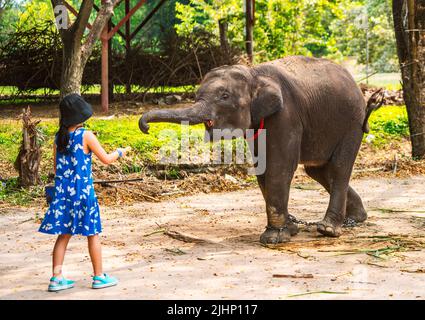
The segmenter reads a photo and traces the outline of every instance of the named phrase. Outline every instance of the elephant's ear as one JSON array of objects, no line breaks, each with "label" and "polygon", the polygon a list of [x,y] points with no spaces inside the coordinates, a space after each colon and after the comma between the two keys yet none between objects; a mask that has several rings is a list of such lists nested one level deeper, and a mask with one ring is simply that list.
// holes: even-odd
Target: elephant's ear
[{"label": "elephant's ear", "polygon": [[258,76],[256,79],[256,89],[254,90],[253,99],[251,105],[251,125],[254,126],[258,125],[262,119],[268,117],[273,114],[283,109],[283,99],[280,87],[276,81],[271,78],[262,76]]}]

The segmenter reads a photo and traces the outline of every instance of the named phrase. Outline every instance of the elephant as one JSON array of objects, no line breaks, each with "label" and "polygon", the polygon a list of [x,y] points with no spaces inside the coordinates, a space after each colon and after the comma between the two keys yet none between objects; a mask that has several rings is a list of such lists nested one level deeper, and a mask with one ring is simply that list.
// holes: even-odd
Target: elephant
[{"label": "elephant", "polygon": [[148,133],[150,122],[163,122],[180,123],[185,120],[190,124],[205,124],[206,131],[211,132],[212,129],[259,129],[260,123],[266,130],[266,168],[264,173],[257,175],[257,180],[266,204],[267,225],[259,240],[264,244],[277,244],[286,242],[299,232],[297,225],[291,221],[288,206],[290,187],[294,174],[299,164],[303,165],[307,174],[325,188],[330,196],[329,204],[323,219],[317,223],[317,231],[324,236],[337,237],[342,233],[342,225],[347,217],[359,223],[367,220],[367,214],[360,197],[349,184],[353,166],[365,132],[369,131],[368,120],[370,113],[382,105],[383,95],[380,91],[374,93],[367,103],[351,74],[343,67],[327,59],[299,56],[287,56],[287,57],[249,67],[244,65],[223,66],[212,70],[204,77],[196,94],[195,102],[192,106],[178,109],[163,109],[153,110],[143,114],[139,121],[139,127],[142,132]]}]

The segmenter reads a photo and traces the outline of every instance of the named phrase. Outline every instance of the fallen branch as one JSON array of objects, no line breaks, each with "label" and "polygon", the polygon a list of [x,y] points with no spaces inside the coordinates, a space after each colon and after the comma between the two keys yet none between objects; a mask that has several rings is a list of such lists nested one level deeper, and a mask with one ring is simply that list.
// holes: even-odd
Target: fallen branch
[{"label": "fallen branch", "polygon": [[375,263],[371,262],[367,262],[368,265],[370,265],[382,268],[387,268],[389,267],[385,266]]},{"label": "fallen branch", "polygon": [[183,255],[187,253],[182,250],[178,248],[171,249],[167,248],[163,249],[167,252],[178,255]]},{"label": "fallen branch", "polygon": [[425,210],[413,210],[397,209],[385,208],[381,208],[377,207],[379,208],[371,208],[371,210],[376,211],[380,211],[384,213],[425,213]]},{"label": "fallen branch", "polygon": [[272,278],[314,278],[313,274],[298,274],[300,275],[294,274],[273,274]]},{"label": "fallen branch", "polygon": [[216,244],[215,243],[209,240],[202,239],[190,236],[185,235],[176,231],[169,231],[167,230],[163,233],[166,235],[176,240],[177,240],[189,243],[212,243]]},{"label": "fallen branch", "polygon": [[410,273],[425,273],[425,269],[407,270],[409,269],[402,269],[399,271]]},{"label": "fallen branch", "polygon": [[135,178],[131,179],[127,179],[111,180],[97,180],[92,183],[97,184],[105,185],[115,183],[125,183],[132,182],[143,181],[146,179],[144,178]]},{"label": "fallen branch", "polygon": [[286,297],[295,297],[308,295],[317,294],[347,294],[350,292],[343,292],[325,291],[310,291],[312,292],[308,292],[302,293],[289,295]]},{"label": "fallen branch", "polygon": [[394,234],[390,233],[386,235],[381,235],[363,236],[360,235],[356,237],[358,238],[367,239],[371,238],[382,239],[396,239],[415,238],[425,238],[425,234],[412,235],[404,234]]},{"label": "fallen branch", "polygon": [[161,233],[165,233],[166,231],[166,229],[162,228],[163,229],[156,230],[154,231],[143,235],[143,237],[148,237],[155,234]]}]

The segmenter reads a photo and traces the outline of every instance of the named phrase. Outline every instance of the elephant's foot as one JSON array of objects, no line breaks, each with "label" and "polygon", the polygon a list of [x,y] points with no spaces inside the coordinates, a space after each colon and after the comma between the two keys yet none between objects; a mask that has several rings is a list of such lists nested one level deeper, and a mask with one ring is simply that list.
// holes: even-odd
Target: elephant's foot
[{"label": "elephant's foot", "polygon": [[[289,242],[292,234],[295,230],[292,226],[287,225],[281,228],[270,227],[266,227],[266,229],[260,238],[260,242],[263,244],[277,244],[282,243]],[[299,229],[296,227],[295,225],[296,229]]]},{"label": "elephant's foot", "polygon": [[294,223],[292,222],[288,222],[286,226],[287,227],[289,231],[291,236],[294,236],[298,234],[299,230],[298,226]]},{"label": "elephant's foot", "polygon": [[341,225],[339,224],[333,223],[326,219],[326,218],[321,221],[317,223],[317,231],[322,234],[326,236],[334,237],[338,237],[340,236],[342,232]]},{"label": "elephant's foot", "polygon": [[367,218],[367,214],[366,210],[362,207],[347,207],[346,218],[346,219],[350,219],[353,220],[358,223],[364,222]]}]

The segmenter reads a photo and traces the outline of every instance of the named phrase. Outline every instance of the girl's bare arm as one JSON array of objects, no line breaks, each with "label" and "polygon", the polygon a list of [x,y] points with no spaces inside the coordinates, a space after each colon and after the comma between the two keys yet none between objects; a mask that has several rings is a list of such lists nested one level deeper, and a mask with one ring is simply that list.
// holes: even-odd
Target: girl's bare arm
[{"label": "girl's bare arm", "polygon": [[[101,162],[107,165],[112,163],[118,159],[119,155],[118,151],[114,151],[114,152],[108,154],[103,148],[95,135],[90,131],[86,131],[84,137],[84,141],[87,146],[89,150],[93,152]],[[122,153],[124,157],[129,150],[130,152],[130,147],[128,147],[124,149],[119,149],[123,152]]]}]

